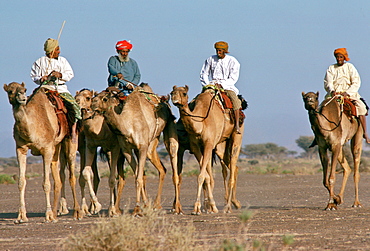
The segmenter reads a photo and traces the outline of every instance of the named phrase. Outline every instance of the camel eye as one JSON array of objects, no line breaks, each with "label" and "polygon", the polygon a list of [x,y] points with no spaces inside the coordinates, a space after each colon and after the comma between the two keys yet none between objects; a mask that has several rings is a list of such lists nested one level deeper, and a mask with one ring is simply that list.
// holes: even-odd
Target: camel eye
[{"label": "camel eye", "polygon": [[103,102],[107,102],[108,100],[107,96],[106,98],[105,96],[102,100]]},{"label": "camel eye", "polygon": [[182,94],[185,98],[186,94],[186,93],[182,93]]},{"label": "camel eye", "polygon": [[89,101],[92,99],[89,97],[87,97],[86,100]]}]

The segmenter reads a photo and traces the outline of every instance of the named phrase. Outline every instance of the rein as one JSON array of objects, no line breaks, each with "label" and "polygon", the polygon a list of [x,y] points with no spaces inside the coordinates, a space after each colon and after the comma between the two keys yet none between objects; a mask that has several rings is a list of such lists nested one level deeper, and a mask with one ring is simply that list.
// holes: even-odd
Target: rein
[{"label": "rein", "polygon": [[208,108],[206,115],[207,116],[201,116],[189,114],[188,112],[184,111],[182,111],[185,115],[190,117],[193,118],[200,118],[204,120],[208,117],[210,112],[213,100],[215,99],[217,95],[217,90],[216,92],[211,99]]},{"label": "rein", "polygon": [[[340,109],[340,119],[338,123],[334,122],[335,121],[330,121],[325,115],[320,112],[315,110],[314,112],[317,114],[318,114],[325,118],[326,121],[330,123],[335,125],[336,126],[332,129],[326,129],[321,126],[319,120],[318,123],[319,127],[323,130],[325,131],[329,131],[329,132],[333,131],[338,128],[341,124],[343,116],[343,109]],[[334,100],[337,96],[333,96],[324,106],[324,107]],[[343,96],[339,96],[341,97],[341,103],[339,104],[342,104],[343,100]]]}]

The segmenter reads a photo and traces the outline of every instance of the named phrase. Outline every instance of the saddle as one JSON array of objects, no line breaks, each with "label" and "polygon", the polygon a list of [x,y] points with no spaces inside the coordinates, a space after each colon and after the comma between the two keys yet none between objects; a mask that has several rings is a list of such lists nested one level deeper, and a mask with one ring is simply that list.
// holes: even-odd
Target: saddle
[{"label": "saddle", "polygon": [[343,113],[345,114],[350,118],[355,117],[357,116],[357,112],[356,108],[351,99],[348,98],[344,98],[343,101],[344,101],[343,104]]},{"label": "saddle", "polygon": [[70,126],[71,128],[71,123],[68,118],[68,111],[64,103],[63,99],[62,99],[57,91],[49,90],[44,90],[49,100],[53,105],[57,116],[59,127],[59,135],[62,130],[62,128],[69,134],[71,133]]}]

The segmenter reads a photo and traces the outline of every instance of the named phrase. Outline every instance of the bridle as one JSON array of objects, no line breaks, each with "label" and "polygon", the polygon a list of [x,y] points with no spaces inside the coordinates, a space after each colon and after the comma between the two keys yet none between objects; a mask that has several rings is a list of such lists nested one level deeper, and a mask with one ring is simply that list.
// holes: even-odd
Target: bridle
[{"label": "bridle", "polygon": [[193,115],[183,110],[182,112],[183,112],[185,116],[188,116],[192,118],[201,118],[203,122],[209,115],[210,111],[213,104],[213,100],[216,98],[217,94],[217,89],[215,93],[212,97],[210,101],[206,115],[204,116]]},{"label": "bridle", "polygon": [[[335,122],[328,119],[322,112],[315,110],[314,111],[315,113],[320,115],[328,122],[335,125],[335,127],[331,129],[327,129],[323,128],[320,124],[320,121],[318,121],[318,124],[321,129],[325,131],[329,131],[329,132],[333,131],[338,128],[341,124],[343,116],[343,108],[341,108],[340,111],[340,118],[338,122]],[[324,107],[334,100],[338,98],[339,96],[340,100],[340,104],[342,107],[344,100],[343,102],[344,97],[340,95],[335,95],[337,96],[332,97],[329,101],[325,103]],[[322,108],[321,109],[322,111]]]}]

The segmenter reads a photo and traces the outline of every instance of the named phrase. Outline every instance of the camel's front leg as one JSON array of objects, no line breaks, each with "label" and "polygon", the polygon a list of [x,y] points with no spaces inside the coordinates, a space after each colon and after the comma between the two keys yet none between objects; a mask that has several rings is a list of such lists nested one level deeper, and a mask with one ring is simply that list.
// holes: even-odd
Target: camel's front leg
[{"label": "camel's front leg", "polygon": [[120,150],[121,149],[117,148],[115,149],[109,153],[109,166],[110,170],[109,185],[110,194],[109,198],[110,204],[108,209],[108,213],[110,217],[115,217],[119,215],[121,213],[118,211],[116,211],[115,202],[115,193],[116,179],[117,163]]},{"label": "camel's front leg", "polygon": [[351,169],[344,155],[343,149],[339,154],[338,159],[338,161],[341,165],[343,169],[343,176],[342,183],[339,194],[338,195],[341,199],[341,203],[345,202],[344,201],[344,193],[347,181],[349,176],[351,172]]},{"label": "camel's front leg", "polygon": [[65,143],[65,149],[69,170],[69,181],[72,192],[74,204],[74,216],[73,214],[74,219],[76,219],[80,220],[84,217],[84,213],[80,206],[78,202],[77,195],[76,186],[75,165],[77,148],[77,144],[73,143],[71,139],[66,139],[64,143]]},{"label": "camel's front leg", "polygon": [[337,209],[337,205],[341,204],[341,197],[335,194],[334,188],[335,190],[336,172],[336,167],[338,162],[338,158],[342,149],[341,145],[333,145],[332,148],[332,153],[330,169],[328,180],[329,200],[326,210],[335,210]]},{"label": "camel's front leg", "polygon": [[145,162],[147,155],[147,150],[148,152],[147,146],[141,146],[141,149],[139,149],[138,154],[138,165],[135,173],[136,179],[136,205],[133,213],[136,215],[140,216],[142,215],[141,204],[141,197],[143,198],[143,202],[144,206],[147,206],[148,200],[147,195],[145,191],[144,170]]},{"label": "camel's front leg", "polygon": [[118,158],[117,169],[118,175],[117,192],[117,196],[115,196],[115,208],[116,212],[122,213],[119,206],[120,204],[122,193],[123,190],[126,182],[125,180],[124,171],[124,163],[125,159],[123,155],[120,151],[120,154]]},{"label": "camel's front leg", "polygon": [[[61,188],[62,184],[60,179],[58,167],[58,161],[59,157],[60,145],[54,147],[49,147],[43,155],[43,159],[44,167],[43,165],[44,173],[44,177],[43,186],[46,198],[46,217],[45,222],[55,222],[58,220],[56,219],[57,213],[57,208],[60,196]],[[54,181],[54,199],[53,208],[51,205],[50,193],[51,189],[50,174],[51,170]]]},{"label": "camel's front leg", "polygon": [[65,184],[66,177],[65,173],[66,165],[67,165],[65,153],[63,152],[61,152],[60,161],[60,168],[59,173],[62,184],[61,195],[60,204],[58,212],[58,215],[65,215],[69,213],[68,207],[67,204],[65,189],[66,185]]},{"label": "camel's front leg", "polygon": [[86,165],[82,173],[85,180],[87,182],[92,204],[90,214],[95,214],[99,213],[102,208],[101,204],[99,202],[94,190],[93,183],[93,178],[94,174],[92,171],[92,166],[95,156],[96,147],[87,147],[86,150],[86,159],[85,163]]},{"label": "camel's front leg", "polygon": [[27,149],[18,148],[16,149],[19,168],[18,188],[20,193],[19,202],[20,203],[18,217],[14,222],[16,224],[28,222],[29,221],[26,215],[25,193],[26,183],[26,179],[25,175],[26,171],[26,163]]}]

